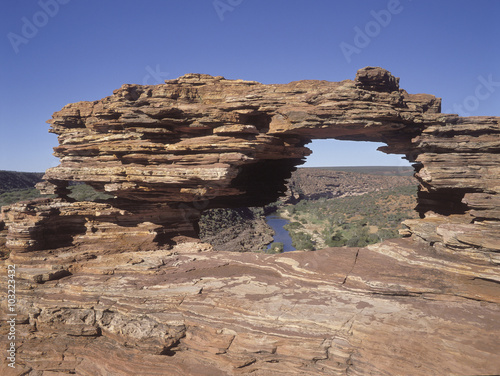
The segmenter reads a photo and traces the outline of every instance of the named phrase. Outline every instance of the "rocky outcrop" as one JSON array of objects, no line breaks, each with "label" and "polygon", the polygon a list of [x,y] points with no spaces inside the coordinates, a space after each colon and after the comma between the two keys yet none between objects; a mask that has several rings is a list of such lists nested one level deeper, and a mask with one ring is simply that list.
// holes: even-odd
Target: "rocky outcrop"
[{"label": "rocky outcrop", "polygon": [[[52,116],[51,131],[59,135],[59,146],[54,150],[62,163],[46,172],[42,190],[60,197],[15,204],[1,209],[0,230],[8,231],[6,245],[11,253],[7,263],[17,267],[17,374],[40,375],[66,374],[93,375],[220,375],[245,374],[268,375],[362,375],[499,374],[500,297],[499,250],[499,117],[462,117],[440,113],[440,100],[432,95],[407,93],[399,87],[399,80],[381,68],[360,69],[354,82],[299,81],[284,85],[265,85],[254,82],[191,74],[156,86],[126,85],[100,101],[72,103]],[[385,142],[384,152],[404,154],[414,165],[420,186],[417,209],[422,219],[406,221],[405,238],[359,249],[346,248],[278,255],[214,252],[210,245],[195,241],[200,213],[208,208],[258,206],[274,201],[285,189],[285,180],[310,152],[305,146],[313,137]],[[99,203],[73,202],[66,193],[70,181],[84,182],[116,198]],[[3,364],[2,374],[13,371]]]},{"label": "rocky outcrop", "polygon": [[[111,200],[105,203],[93,202],[69,202],[57,197],[57,199],[39,199],[27,202],[22,202],[6,207],[2,207],[2,214],[5,225],[8,229],[7,246],[12,252],[12,256],[19,253],[73,246],[101,248],[114,251],[150,249],[157,242],[167,243],[174,240],[178,231],[195,236],[192,224],[187,219],[188,214],[185,210],[164,204],[136,203],[134,207],[128,201],[123,208],[119,200]],[[170,232],[168,225],[174,223],[176,232]]]},{"label": "rocky outcrop", "polygon": [[[66,201],[75,215],[85,219],[86,210],[78,214],[81,205],[69,203],[66,188],[70,181],[84,182],[99,190],[115,195],[116,199],[110,205],[126,213],[127,227],[145,226],[155,233],[151,246],[162,245],[175,235],[193,235],[197,230],[196,224],[202,210],[218,207],[262,206],[276,200],[286,189],[285,180],[310,151],[304,146],[314,137],[386,142],[385,152],[405,154],[415,165],[421,185],[418,211],[424,216],[433,218],[425,225],[435,222],[434,216],[454,214],[460,216],[459,222],[477,230],[478,223],[489,232],[496,231],[489,218],[478,216],[473,197],[481,197],[494,206],[486,208],[481,206],[481,213],[496,211],[495,196],[498,190],[498,119],[489,117],[460,118],[455,115],[440,114],[440,100],[431,95],[406,93],[398,87],[398,80],[381,68],[366,68],[359,71],[355,80],[339,82],[303,81],[282,85],[265,85],[254,82],[191,74],[156,86],[124,85],[111,96],[98,101],[71,104],[53,115],[50,131],[59,135],[60,146],[54,149],[62,164],[46,171],[44,184],[38,185],[43,192],[57,194]],[[92,215],[92,226],[88,223],[72,235],[77,237],[89,235],[87,228],[107,227],[121,221]],[[41,223],[28,231],[31,243],[42,246],[44,229]],[[13,225],[7,245],[15,248],[19,238]],[[476,248],[487,257],[494,257],[494,249],[475,244]],[[410,232],[423,237],[416,225],[409,221]],[[440,238],[439,244],[453,248],[450,242]],[[436,228],[429,236],[434,239],[440,236]],[[171,216],[164,214],[168,205]],[[462,242],[447,231],[456,242]]]},{"label": "rocky outcrop", "polygon": [[199,222],[199,237],[203,242],[211,244],[216,251],[245,252],[263,252],[267,249],[267,245],[273,241],[274,230],[266,223],[265,212],[263,208],[237,208],[235,209],[211,209],[204,212]]},{"label": "rocky outcrop", "polygon": [[498,265],[500,261],[500,218],[499,214],[500,170],[500,117],[477,117],[463,118],[447,116],[445,124],[441,121],[429,122],[421,134],[414,139],[413,155],[416,162],[416,176],[420,182],[418,209],[425,218],[417,221],[411,220],[406,223],[412,233],[430,243],[440,252],[449,252],[464,255],[470,259],[479,259]]}]

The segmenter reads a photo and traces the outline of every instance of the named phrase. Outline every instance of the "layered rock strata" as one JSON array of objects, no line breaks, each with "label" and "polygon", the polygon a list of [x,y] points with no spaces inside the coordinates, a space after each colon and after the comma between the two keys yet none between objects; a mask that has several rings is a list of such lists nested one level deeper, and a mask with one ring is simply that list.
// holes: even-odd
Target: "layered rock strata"
[{"label": "layered rock strata", "polygon": [[500,117],[474,117],[462,118],[446,115],[446,122],[429,120],[421,134],[413,139],[413,155],[416,162],[416,176],[420,182],[418,205],[417,209],[424,218],[420,220],[411,220],[406,223],[412,233],[430,243],[439,251],[465,255],[469,258],[486,261],[498,265],[500,261],[500,199]]},{"label": "layered rock strata", "polygon": [[[361,249],[344,248],[270,255],[251,253],[215,252],[202,243],[185,243],[168,250],[103,254],[99,251],[72,249],[55,255],[45,251],[17,256],[19,307],[17,338],[18,375],[161,375],[223,376],[229,375],[494,375],[500,370],[499,349],[500,285],[494,281],[498,276],[490,265],[464,265],[460,260],[436,255],[431,246],[416,247],[411,239],[401,239]],[[50,279],[56,272],[63,273],[69,267],[72,275]],[[1,375],[12,375],[4,363]]]},{"label": "layered rock strata", "polygon": [[[462,117],[440,113],[440,100],[429,94],[409,94],[399,88],[399,80],[381,68],[361,69],[353,82],[300,81],[280,86],[194,74],[154,86],[126,85],[100,101],[72,103],[53,115],[51,131],[59,135],[60,166],[48,170],[40,190],[60,196],[2,207],[0,229],[7,232],[6,245],[11,254],[5,264],[17,266],[17,373],[2,362],[2,374],[31,375],[77,374],[82,375],[283,375],[361,375],[500,374],[500,350],[499,195],[499,117]],[[310,152],[305,146],[314,137],[385,142],[384,152],[404,154],[414,164],[420,187],[417,209],[422,219],[406,221],[408,238],[359,249],[345,248],[277,255],[214,252],[210,245],[194,241],[199,215],[206,208],[258,206],[274,201],[285,189],[285,180]],[[104,203],[73,202],[66,195],[70,181],[84,182],[116,197]],[[1,323],[3,345],[9,327]],[[7,301],[3,296],[1,314],[5,316]]]}]

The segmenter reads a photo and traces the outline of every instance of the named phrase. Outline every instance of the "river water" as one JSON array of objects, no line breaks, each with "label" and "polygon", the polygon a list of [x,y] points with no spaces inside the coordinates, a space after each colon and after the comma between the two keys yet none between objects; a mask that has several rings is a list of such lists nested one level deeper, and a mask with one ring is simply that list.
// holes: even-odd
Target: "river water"
[{"label": "river water", "polygon": [[[279,242],[283,243],[284,247],[284,252],[296,251],[292,244],[292,240],[287,230],[284,229],[283,226],[289,223],[289,220],[282,218],[275,214],[271,214],[266,217],[266,222],[275,232],[274,238],[274,242]],[[271,245],[268,245],[269,250]]]}]

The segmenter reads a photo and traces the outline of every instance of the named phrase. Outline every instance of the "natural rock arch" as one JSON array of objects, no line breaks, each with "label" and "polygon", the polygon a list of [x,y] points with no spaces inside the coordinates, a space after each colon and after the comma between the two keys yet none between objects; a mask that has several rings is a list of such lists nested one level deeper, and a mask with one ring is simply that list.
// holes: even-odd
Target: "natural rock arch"
[{"label": "natural rock arch", "polygon": [[[194,229],[201,210],[216,207],[260,206],[275,201],[285,189],[285,180],[311,151],[304,146],[312,139],[324,138],[382,142],[388,145],[379,149],[387,153],[403,154],[414,164],[420,187],[417,209],[423,220],[408,222],[409,232],[441,248],[460,250],[473,248],[477,257],[496,260],[496,235],[499,199],[498,117],[461,117],[440,113],[441,99],[425,94],[410,94],[399,88],[399,80],[383,69],[369,67],[359,70],[354,82],[300,81],[282,85],[264,85],[253,81],[233,80],[198,74],[189,74],[161,85],[124,85],[111,96],[98,101],[70,104],[53,114],[50,131],[59,135],[59,144],[54,153],[62,160],[60,165],[47,171],[40,189],[46,193],[57,193],[62,199],[4,209],[3,220],[9,229],[8,247],[17,251],[54,247],[53,241],[44,241],[48,233],[66,232],[72,236],[60,245],[102,243],[102,230],[113,244],[118,244],[109,233],[128,233],[122,241],[129,246],[150,247],[179,235],[195,235]],[[66,187],[70,181],[84,182],[99,190],[114,194],[116,199],[103,204],[71,203],[66,196]],[[29,233],[14,219],[26,214],[31,221]],[[52,218],[54,212],[63,217],[63,228]]]}]

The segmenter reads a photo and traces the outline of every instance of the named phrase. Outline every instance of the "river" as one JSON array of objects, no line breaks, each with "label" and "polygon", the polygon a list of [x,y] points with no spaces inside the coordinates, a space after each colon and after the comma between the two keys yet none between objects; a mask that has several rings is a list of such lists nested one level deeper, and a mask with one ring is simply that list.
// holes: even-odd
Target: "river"
[{"label": "river", "polygon": [[[267,216],[266,217],[266,222],[275,232],[274,238],[274,242],[279,242],[283,243],[284,247],[284,252],[296,251],[292,244],[292,240],[287,230],[282,227],[290,222],[288,221],[290,220],[284,219],[273,213]],[[269,244],[267,249],[270,249],[271,244]]]}]

